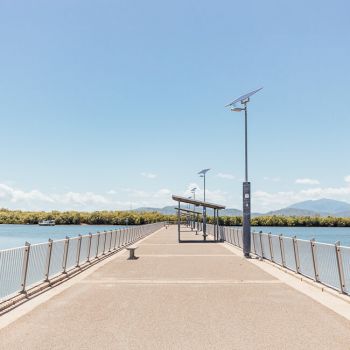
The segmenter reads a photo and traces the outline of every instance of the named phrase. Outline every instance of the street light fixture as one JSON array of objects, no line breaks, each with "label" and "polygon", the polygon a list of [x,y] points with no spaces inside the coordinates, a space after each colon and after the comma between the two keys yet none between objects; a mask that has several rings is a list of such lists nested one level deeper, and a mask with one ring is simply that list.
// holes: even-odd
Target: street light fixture
[{"label": "street light fixture", "polygon": [[[193,198],[195,201],[195,193],[197,189],[196,187],[195,187],[191,189],[191,193],[193,194]],[[195,221],[194,223],[195,218],[195,216],[192,224],[192,229],[195,228]],[[193,206],[193,211],[195,211],[195,203]]]},{"label": "street light fixture", "polygon": [[191,193],[193,194],[193,198],[195,201],[195,191],[198,189],[195,187],[191,189]]},{"label": "street light fixture", "polygon": [[[201,176],[199,177],[203,177],[204,185],[204,193],[203,198],[204,196],[204,203],[206,200],[206,173],[211,169],[207,168],[209,169],[204,169],[197,173]],[[206,240],[206,208],[204,205],[203,210],[203,233]]]},{"label": "street light fixture", "polygon": [[207,168],[209,169],[204,169],[197,173],[201,176],[199,177],[202,177],[204,180],[204,203],[206,200],[206,173],[211,169]]},{"label": "street light fixture", "polygon": [[[245,180],[243,183],[243,250],[244,256],[248,258],[250,257],[251,243],[251,230],[250,226],[251,210],[251,199],[250,182],[248,182],[248,163],[247,126],[247,104],[250,100],[250,97],[262,89],[263,88],[259,88],[236,99],[224,107],[231,107],[231,111],[236,112],[245,112]],[[235,104],[239,102],[244,106],[243,108],[235,107]]]}]

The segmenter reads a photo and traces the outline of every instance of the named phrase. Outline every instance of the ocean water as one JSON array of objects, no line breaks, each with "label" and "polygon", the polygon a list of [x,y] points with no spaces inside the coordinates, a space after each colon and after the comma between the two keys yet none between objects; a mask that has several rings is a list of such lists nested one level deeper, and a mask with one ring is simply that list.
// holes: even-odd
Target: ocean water
[{"label": "ocean water", "polygon": [[297,238],[309,240],[315,238],[316,241],[324,243],[330,243],[334,244],[336,241],[340,241],[341,245],[346,246],[350,246],[350,227],[281,227],[268,226],[264,227],[252,227],[252,231],[256,231],[257,232],[261,231],[267,233],[271,232],[273,234],[282,234],[285,236],[291,236],[289,237],[297,236]]},{"label": "ocean water", "polygon": [[[54,240],[61,239],[67,237],[75,237],[81,234],[83,235],[100,231],[115,229],[120,228],[125,226],[109,225],[64,225],[50,226],[28,225],[0,225],[0,249],[5,249],[23,246],[27,241],[33,244],[47,241],[50,238]],[[319,242],[328,243],[334,243],[339,240],[343,246],[350,246],[350,228],[344,227],[272,227],[252,227],[252,230],[275,234],[282,234],[286,236],[297,236],[297,238],[308,240],[314,238]]]},{"label": "ocean water", "polygon": [[121,228],[126,226],[110,225],[64,225],[50,226],[28,225],[4,225],[0,225],[0,250],[5,249],[23,246],[26,241],[32,244],[45,242],[50,238],[54,240],[62,239],[67,236],[71,238],[80,235],[78,234],[84,235],[101,231]]}]

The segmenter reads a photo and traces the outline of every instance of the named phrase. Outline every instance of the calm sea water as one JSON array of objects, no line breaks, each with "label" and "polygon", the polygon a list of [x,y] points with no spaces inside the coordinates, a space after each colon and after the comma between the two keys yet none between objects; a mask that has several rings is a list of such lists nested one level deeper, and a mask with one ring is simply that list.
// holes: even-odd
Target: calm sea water
[{"label": "calm sea water", "polygon": [[311,240],[309,239],[315,238],[317,242],[330,243],[334,243],[339,240],[343,246],[350,246],[350,227],[272,227],[268,227],[252,227],[252,231],[253,230],[257,232],[262,231],[266,233],[278,234],[282,234],[286,236],[297,236],[297,238]]},{"label": "calm sea water", "polygon": [[[99,231],[109,230],[119,228],[124,226],[102,225],[60,225],[48,227],[35,225],[0,225],[0,249],[4,249],[23,246],[26,241],[32,243],[39,243],[47,241],[50,238],[55,240],[65,238],[66,236],[73,237],[82,234],[95,233]],[[333,243],[340,241],[342,245],[350,246],[350,228],[332,227],[252,227],[252,230],[258,231],[269,232],[276,234],[282,234],[286,236],[296,236],[301,239],[310,239],[315,238],[318,242]]]},{"label": "calm sea water", "polygon": [[26,241],[33,244],[47,241],[50,238],[54,240],[65,238],[66,236],[70,237],[74,237],[80,234],[83,235],[100,231],[108,230],[120,228],[125,226],[109,225],[64,225],[50,226],[28,225],[0,225],[0,249],[5,249],[23,246]]}]

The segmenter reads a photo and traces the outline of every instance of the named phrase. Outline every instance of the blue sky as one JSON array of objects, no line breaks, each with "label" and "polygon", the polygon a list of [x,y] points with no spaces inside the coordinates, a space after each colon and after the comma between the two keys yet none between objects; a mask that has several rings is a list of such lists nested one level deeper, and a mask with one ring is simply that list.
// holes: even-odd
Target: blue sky
[{"label": "blue sky", "polygon": [[265,88],[252,98],[249,108],[249,175],[253,189],[252,206],[254,211],[265,211],[282,207],[297,201],[324,197],[350,201],[349,131],[350,127],[349,110],[350,4],[346,1],[249,1],[175,1],[30,1],[2,0],[0,4],[0,116],[1,120],[0,207],[40,210],[65,209],[93,210],[98,209],[127,209],[142,206],[160,206],[171,204],[170,193],[187,194],[190,187],[197,185],[202,196],[202,183],[196,173],[203,168],[212,168],[207,177],[208,199],[232,207],[241,208],[241,183],[244,169],[243,150],[243,115],[230,112],[223,106],[237,96],[260,86]]}]

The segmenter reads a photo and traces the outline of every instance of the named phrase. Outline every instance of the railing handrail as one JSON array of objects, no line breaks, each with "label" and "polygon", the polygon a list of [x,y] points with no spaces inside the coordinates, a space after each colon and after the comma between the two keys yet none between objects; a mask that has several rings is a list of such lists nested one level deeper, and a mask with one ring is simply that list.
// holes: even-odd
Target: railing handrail
[{"label": "railing handrail", "polygon": [[[252,253],[259,257],[273,262],[296,273],[312,279],[319,283],[337,290],[344,294],[350,295],[350,247],[342,246],[338,241],[334,244],[321,242],[318,242],[314,239],[309,240],[293,237],[261,232],[256,232],[255,230],[251,232],[252,238]],[[225,229],[230,230],[233,226],[223,226],[225,241],[239,247],[243,232],[241,228],[236,228],[237,236],[238,240],[226,234]],[[210,230],[211,224],[207,224]]]},{"label": "railing handrail", "polygon": [[[24,246],[0,250],[0,311],[4,302],[22,293],[26,295],[28,291],[44,282],[50,282],[50,279],[69,273],[74,270],[79,268],[83,265],[89,266],[94,261],[99,261],[102,256],[104,257],[114,253],[154,232],[164,226],[166,222],[159,222],[129,227],[121,227],[93,234],[81,235],[55,240],[32,244],[29,243]],[[100,238],[96,243],[96,237]]]}]

